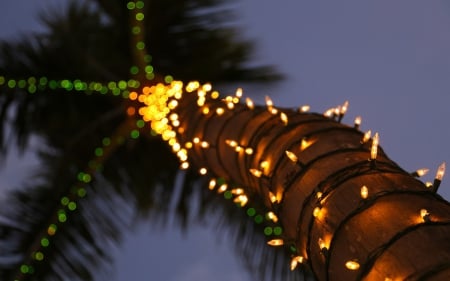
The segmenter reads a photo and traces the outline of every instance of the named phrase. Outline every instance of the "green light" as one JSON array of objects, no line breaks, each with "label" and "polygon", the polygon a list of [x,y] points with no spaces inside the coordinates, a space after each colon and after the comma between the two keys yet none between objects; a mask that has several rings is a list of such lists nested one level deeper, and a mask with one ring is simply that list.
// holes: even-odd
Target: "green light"
[{"label": "green light", "polygon": [[82,82],[79,80],[75,80],[74,82],[74,86],[75,90],[79,91],[86,90],[87,88],[87,87],[86,83]]},{"label": "green light", "polygon": [[130,134],[131,138],[136,139],[138,138],[140,134],[138,130],[132,130]]},{"label": "green light", "polygon": [[136,20],[141,21],[144,19],[144,14],[141,12],[140,12],[136,14]]},{"label": "green light", "polygon": [[141,41],[139,41],[138,43],[137,41],[136,48],[139,50],[143,50],[145,47],[145,43]]},{"label": "green light", "polygon": [[274,227],[274,231],[273,231],[275,235],[281,235],[282,233],[282,227],[278,226],[276,227]]},{"label": "green light", "polygon": [[5,82],[5,77],[4,76],[0,76],[0,85],[3,85]]},{"label": "green light", "polygon": [[55,234],[57,230],[57,226],[54,224],[50,224],[47,230],[48,235],[51,235],[49,236],[55,235]]},{"label": "green light", "polygon": [[50,243],[49,241],[50,240],[46,238],[42,238],[40,244],[41,242],[41,246],[44,247],[48,247]]},{"label": "green light", "polygon": [[58,83],[54,80],[50,80],[48,83],[50,88],[52,89],[56,89],[58,87]]},{"label": "green light", "polygon": [[248,216],[252,217],[256,215],[256,210],[254,208],[250,208],[246,210],[248,211],[246,212]]},{"label": "green light", "polygon": [[136,6],[135,3],[130,1],[130,2],[127,3],[127,7],[130,11],[131,10],[135,9]]},{"label": "green light", "polygon": [[108,92],[108,88],[106,86],[102,86],[101,90],[100,91],[101,94],[106,94]]},{"label": "green light", "polygon": [[173,77],[170,75],[166,75],[164,79],[166,83],[171,83],[173,81]]},{"label": "green light", "polygon": [[136,126],[139,128],[143,128],[145,126],[145,122],[142,120],[137,120],[136,122]]},{"label": "green light", "polygon": [[20,269],[21,273],[25,274],[29,273],[29,266],[28,266],[24,264],[23,263],[20,267]]},{"label": "green light", "polygon": [[116,83],[112,81],[108,83],[108,88],[111,89],[111,90],[116,88]]},{"label": "green light", "polygon": [[68,205],[68,209],[71,211],[72,211],[76,210],[77,206],[78,205],[74,202],[70,202]]},{"label": "green light", "polygon": [[121,90],[125,90],[127,87],[127,82],[123,80],[121,80],[118,82],[118,86]]},{"label": "green light", "polygon": [[48,79],[45,77],[41,77],[39,80],[39,84],[42,86],[44,86],[48,83]]},{"label": "green light", "polygon": [[264,234],[267,236],[272,235],[273,231],[272,227],[268,227],[270,226],[264,228]]},{"label": "green light", "polygon": [[150,63],[152,60],[152,56],[147,54],[146,56],[145,54],[144,60],[146,63]]},{"label": "green light", "polygon": [[149,65],[148,64],[145,68],[145,72],[148,73],[153,73],[154,69],[153,66]]},{"label": "green light", "polygon": [[99,147],[95,149],[95,155],[99,157],[102,156],[103,156],[103,149]]},{"label": "green light", "polygon": [[144,2],[142,1],[137,1],[136,4],[136,8],[141,9],[144,7]]},{"label": "green light", "polygon": [[227,199],[231,199],[233,196],[232,192],[228,190],[224,192],[224,198]]},{"label": "green light", "polygon": [[8,80],[8,87],[10,88],[14,88],[16,85],[16,81],[12,79],[10,80]]},{"label": "green light", "polygon": [[42,261],[44,258],[44,254],[42,252],[38,251],[39,252],[36,252],[34,256],[35,260],[40,261]]},{"label": "green light", "polygon": [[128,86],[132,88],[138,88],[140,86],[140,82],[136,80],[130,79],[128,82]]},{"label": "green light", "polygon": [[155,76],[154,73],[147,73],[146,76],[147,79],[150,80],[154,79]]},{"label": "green light", "polygon": [[34,77],[29,77],[27,80],[28,83],[31,84],[35,84],[36,82],[36,78]]},{"label": "green light", "polygon": [[[139,70],[140,69],[136,66],[132,66],[130,69],[130,74],[134,75],[138,74]],[[132,87],[131,85],[128,86]],[[131,81],[130,79],[129,83]]]},{"label": "green light", "polygon": [[59,222],[60,222],[62,223],[67,221],[67,217],[65,213],[60,213],[59,215],[58,213],[58,218]]},{"label": "green light", "polygon": [[70,201],[68,197],[64,197],[62,198],[61,199],[61,204],[64,206],[66,206]]},{"label": "green light", "polygon": [[122,95],[122,96],[124,99],[128,99],[129,97],[129,93],[131,93],[127,90],[123,90]]},{"label": "green light", "polygon": [[25,80],[19,80],[18,83],[18,87],[21,88],[25,88],[27,83],[26,82]]},{"label": "green light", "polygon": [[102,144],[105,146],[109,146],[111,143],[111,139],[107,137],[105,137],[104,139],[103,137]]},{"label": "green light", "polygon": [[83,182],[88,183],[91,181],[91,176],[88,174],[84,174],[82,180]]},{"label": "green light", "polygon": [[118,88],[116,88],[112,90],[113,95],[115,96],[119,96],[121,92],[122,91]]},{"label": "green light", "polygon": [[141,32],[141,28],[139,26],[136,26],[132,27],[132,33],[135,35],[139,34]]},{"label": "green light", "polygon": [[94,83],[93,89],[96,91],[101,91],[102,89],[102,84],[100,83]]},{"label": "green light", "polygon": [[87,192],[86,191],[84,188],[79,188],[77,191],[77,195],[81,198],[85,197]]},{"label": "green light", "polygon": [[28,92],[32,94],[36,92],[37,88],[34,84],[30,85],[29,84],[28,91]]},{"label": "green light", "polygon": [[258,224],[262,223],[264,219],[263,220],[263,216],[258,214],[258,215],[255,216],[254,221]]},{"label": "green light", "polygon": [[61,83],[61,87],[67,90],[71,90],[73,89],[73,85],[71,81],[67,80],[62,80]]}]

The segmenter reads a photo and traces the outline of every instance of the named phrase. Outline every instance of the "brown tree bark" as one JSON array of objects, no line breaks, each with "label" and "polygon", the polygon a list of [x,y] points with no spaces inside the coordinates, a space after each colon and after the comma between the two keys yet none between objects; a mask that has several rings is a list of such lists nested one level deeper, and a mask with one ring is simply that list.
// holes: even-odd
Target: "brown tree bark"
[{"label": "brown tree bark", "polygon": [[[298,259],[309,265],[318,280],[450,280],[450,204],[435,193],[436,186],[429,187],[395,163],[370,139],[363,141],[364,134],[355,127],[339,123],[342,116],[338,113],[329,117],[320,114],[304,113],[290,109],[277,109],[270,105],[266,107],[236,103],[240,97],[220,99],[211,98],[211,91],[204,94],[204,102],[194,92],[185,94],[175,111],[179,115],[178,140],[181,145],[187,147],[190,164],[197,169],[205,168],[201,172],[213,177],[222,177],[243,187],[250,200],[256,196],[277,215],[283,228],[282,243],[295,247],[298,253]],[[371,148],[378,148],[376,155],[371,155]]]}]

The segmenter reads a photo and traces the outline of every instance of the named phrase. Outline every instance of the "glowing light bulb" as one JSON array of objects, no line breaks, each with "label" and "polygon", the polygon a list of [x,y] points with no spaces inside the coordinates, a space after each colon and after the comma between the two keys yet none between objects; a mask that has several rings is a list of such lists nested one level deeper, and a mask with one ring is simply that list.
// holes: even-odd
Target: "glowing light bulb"
[{"label": "glowing light bulb", "polygon": [[212,190],[214,189],[216,185],[216,181],[215,179],[211,179],[208,186],[209,189]]},{"label": "glowing light bulb", "polygon": [[222,108],[220,107],[216,109],[216,114],[220,116],[221,115],[226,111]]},{"label": "glowing light bulb", "polygon": [[233,201],[236,203],[239,203],[241,207],[242,207],[246,205],[248,201],[248,197],[245,195],[241,195],[237,196]]},{"label": "glowing light bulb", "polygon": [[360,264],[355,260],[349,260],[351,261],[347,261],[345,265],[347,269],[352,270],[358,270],[360,268]]},{"label": "glowing light bulb", "polygon": [[360,192],[361,198],[366,199],[368,198],[368,190],[367,186],[363,185],[361,188]]},{"label": "glowing light bulb", "polygon": [[203,167],[203,168],[200,169],[199,172],[202,176],[203,175],[207,174],[207,169]]},{"label": "glowing light bulb", "polygon": [[301,256],[294,256],[291,260],[290,267],[291,271],[295,270],[297,268],[298,264],[302,264],[304,262],[304,258]]},{"label": "glowing light bulb", "polygon": [[421,168],[423,169],[419,169],[412,173],[413,176],[417,177],[421,177],[425,175],[429,172],[429,169],[425,168]]},{"label": "glowing light bulb", "polygon": [[278,217],[274,214],[275,213],[271,211],[266,214],[266,215],[268,219],[273,221],[274,223],[278,222]]},{"label": "glowing light bulb", "polygon": [[304,105],[300,107],[299,110],[301,113],[304,113],[309,111],[310,110],[310,106],[308,105]]},{"label": "glowing light bulb", "polygon": [[189,168],[189,163],[187,162],[182,162],[180,166],[181,169],[184,170]]},{"label": "glowing light bulb", "polygon": [[193,140],[193,143],[197,144],[200,143],[200,139],[197,137],[196,136]]},{"label": "glowing light bulb", "polygon": [[305,150],[306,149],[314,143],[315,142],[311,140],[309,141],[305,138],[304,137],[301,141],[301,143],[300,147],[301,151]]},{"label": "glowing light bulb", "polygon": [[334,108],[329,108],[331,109],[326,110],[323,115],[326,117],[330,117],[329,118],[333,116],[334,110]]},{"label": "glowing light bulb", "polygon": [[226,184],[222,184],[222,186],[221,184],[217,190],[218,193],[222,193],[226,191],[228,187],[228,185]]},{"label": "glowing light bulb", "polygon": [[269,164],[270,163],[266,160],[265,160],[260,163],[260,167],[261,169],[265,169],[268,168]]},{"label": "glowing light bulb", "polygon": [[271,246],[280,246],[284,245],[284,241],[281,239],[273,239],[267,242],[267,244]]},{"label": "glowing light bulb", "polygon": [[252,155],[253,153],[253,149],[251,148],[247,148],[246,147],[245,152],[247,155]]},{"label": "glowing light bulb", "polygon": [[324,250],[328,250],[328,246],[327,245],[323,239],[319,238],[318,241],[319,248],[323,251]]},{"label": "glowing light bulb", "polygon": [[360,126],[362,121],[362,117],[361,116],[357,116],[354,121],[354,126],[357,130]]},{"label": "glowing light bulb", "polygon": [[235,93],[236,97],[240,98],[241,96],[242,98],[243,93],[243,89],[241,88],[237,88],[236,92]]},{"label": "glowing light bulb", "polygon": [[420,210],[420,215],[423,221],[426,222],[430,221],[430,213],[427,211],[429,210],[423,209]]},{"label": "glowing light bulb", "polygon": [[204,148],[209,148],[209,143],[206,141],[202,141],[201,143],[201,147]]},{"label": "glowing light bulb", "polygon": [[349,103],[348,101],[345,101],[343,105],[340,108],[339,113],[341,116],[345,115],[348,109]]},{"label": "glowing light bulb", "polygon": [[287,156],[291,161],[295,163],[296,162],[298,161],[298,157],[292,152],[288,150],[285,151],[285,152]]},{"label": "glowing light bulb", "polygon": [[253,109],[254,108],[254,104],[252,100],[250,98],[246,98],[246,104],[249,109]]},{"label": "glowing light bulb", "polygon": [[362,140],[361,143],[365,143],[369,141],[371,137],[371,130],[368,130],[364,135]]},{"label": "glowing light bulb", "polygon": [[379,137],[378,133],[375,133],[374,137],[373,137],[371,149],[370,156],[371,154],[371,160],[375,160],[377,158],[377,154],[379,142]]},{"label": "glowing light bulb", "polygon": [[273,194],[270,190],[269,192],[269,200],[273,203],[277,202],[277,198],[275,194]]},{"label": "glowing light bulb", "polygon": [[315,209],[313,211],[313,216],[317,218],[320,214],[321,210],[321,208],[319,207],[315,207]]},{"label": "glowing light bulb", "polygon": [[240,195],[244,193],[244,190],[241,188],[236,188],[232,190],[231,191],[233,195]]},{"label": "glowing light bulb", "polygon": [[273,106],[273,102],[269,96],[265,96],[265,101],[267,106],[269,110],[270,112],[270,110]]},{"label": "glowing light bulb", "polygon": [[253,168],[249,170],[251,174],[258,178],[262,176],[262,171]]},{"label": "glowing light bulb", "polygon": [[203,107],[202,109],[202,113],[205,115],[209,114],[210,110],[209,107]]},{"label": "glowing light bulb", "polygon": [[287,126],[288,124],[288,119],[287,115],[283,112],[280,113],[280,118],[284,125]]},{"label": "glowing light bulb", "polygon": [[227,103],[227,108],[231,110],[232,109],[234,108],[234,103],[231,101]]},{"label": "glowing light bulb", "polygon": [[238,143],[237,142],[233,140],[227,140],[229,139],[225,140],[226,144],[233,148],[238,146]]},{"label": "glowing light bulb", "polygon": [[437,180],[442,181],[443,177],[445,173],[446,168],[446,164],[444,161],[438,168],[435,178]]}]

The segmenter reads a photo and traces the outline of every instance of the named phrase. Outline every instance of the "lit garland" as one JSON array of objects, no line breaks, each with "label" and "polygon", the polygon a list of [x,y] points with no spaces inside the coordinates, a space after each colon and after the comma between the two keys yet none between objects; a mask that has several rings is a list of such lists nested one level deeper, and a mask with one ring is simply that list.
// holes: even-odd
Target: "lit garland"
[{"label": "lit garland", "polygon": [[[121,97],[131,104],[126,113],[130,116],[140,115],[133,130],[128,127],[129,138],[138,138],[146,123],[150,124],[152,134],[160,135],[170,146],[179,160],[181,169],[194,168],[201,175],[211,177],[208,187],[244,209],[256,224],[264,224],[264,233],[269,239],[267,243],[272,246],[288,246],[292,255],[290,267],[293,271],[300,264],[308,264],[320,280],[329,280],[331,270],[342,280],[384,280],[404,279],[408,275],[392,276],[399,272],[392,273],[376,261],[387,257],[382,255],[405,236],[425,228],[449,226],[448,204],[435,194],[445,173],[445,163],[439,166],[434,183],[430,186],[417,181],[414,177],[424,176],[425,168],[410,174],[405,172],[387,157],[380,148],[378,132],[371,139],[371,131],[360,133],[361,117],[356,118],[352,127],[340,124],[348,108],[348,102],[319,114],[308,114],[309,106],[301,106],[297,111],[276,109],[270,97],[266,97],[266,107],[255,106],[249,97],[241,104],[242,89],[238,89],[234,95],[221,99],[218,92],[212,90],[212,86],[195,81],[184,84],[167,75],[164,82],[147,84],[156,77],[143,39],[144,29],[144,1],[131,1],[126,4],[134,23],[132,33],[133,56],[138,65],[132,66],[130,72],[134,79],[102,83],[77,80],[52,80],[44,77],[21,79],[12,79],[0,76],[0,86],[12,89],[22,89],[32,94],[42,91],[62,89],[90,94],[111,95]],[[32,247],[32,252],[19,267],[16,280],[21,280],[34,271],[32,264],[45,261],[46,252],[58,230],[68,220],[68,213],[77,210],[77,201],[87,195],[86,185],[90,183],[107,155],[118,142],[110,138],[104,138],[101,146],[97,147],[87,169],[78,173],[78,184],[70,189],[70,193],[60,198],[60,206]],[[368,248],[358,247],[362,242],[356,237],[349,251],[346,240],[360,234],[347,232],[350,225],[358,229],[357,222],[372,220],[383,226],[389,210],[399,209],[401,204],[402,214],[392,214],[399,222],[390,229],[382,229],[391,236],[371,242]],[[250,201],[257,196],[261,197],[267,210],[260,214]],[[337,133],[346,137],[343,147],[328,140]],[[381,181],[380,174],[387,178],[386,186],[370,185],[371,180]],[[406,200],[392,203],[394,196]],[[422,207],[410,206],[410,201],[415,202]],[[386,210],[379,208],[379,204],[385,204]],[[350,198],[345,203],[338,198]],[[380,218],[379,212],[387,215]]]}]

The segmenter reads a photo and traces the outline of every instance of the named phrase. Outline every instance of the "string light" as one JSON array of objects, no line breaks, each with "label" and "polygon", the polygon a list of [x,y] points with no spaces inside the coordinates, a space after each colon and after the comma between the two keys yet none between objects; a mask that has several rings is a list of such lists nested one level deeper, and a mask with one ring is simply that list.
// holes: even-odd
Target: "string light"
[{"label": "string light", "polygon": [[355,260],[350,260],[345,263],[346,268],[350,270],[358,270],[360,268],[360,264]]},{"label": "string light", "polygon": [[424,222],[429,222],[430,220],[430,212],[429,214],[428,210],[424,209],[421,209],[420,212],[420,216]]},{"label": "string light", "polygon": [[249,98],[246,98],[246,104],[248,108],[252,110],[253,108],[254,110],[254,105],[253,101]]},{"label": "string light", "polygon": [[354,121],[354,127],[355,129],[359,129],[360,126],[362,121],[362,117],[361,116],[357,116]]},{"label": "string light", "polygon": [[301,256],[294,256],[291,260],[290,267],[291,271],[295,270],[300,263],[301,265],[304,261],[304,258]]},{"label": "string light", "polygon": [[279,222],[278,221],[278,217],[274,214],[275,213],[271,211],[267,213],[266,216],[267,218],[275,223]]},{"label": "string light", "polygon": [[412,176],[417,177],[421,177],[425,175],[429,172],[429,169],[425,168],[421,168],[423,169],[419,169],[415,171],[412,173],[411,174]]},{"label": "string light", "polygon": [[433,187],[432,188],[433,192],[437,192],[438,189],[441,183],[445,173],[446,168],[446,164],[444,161],[438,168],[437,172],[436,173],[435,179],[433,183]]},{"label": "string light", "polygon": [[368,194],[369,194],[367,186],[363,185],[361,188],[360,192],[361,198],[366,199],[368,198]]},{"label": "string light", "polygon": [[370,140],[371,136],[371,130],[368,130],[364,135],[361,141],[362,144],[366,143]]},{"label": "string light", "polygon": [[283,112],[280,113],[280,118],[284,125],[287,126],[288,124],[288,119],[287,115]]},{"label": "string light", "polygon": [[370,154],[370,159],[372,160],[376,160],[377,156],[378,147],[379,143],[379,134],[377,133],[375,133],[374,137],[373,137],[371,149]]},{"label": "string light", "polygon": [[286,150],[285,153],[290,160],[295,163],[298,161],[298,157],[292,152],[288,150]]},{"label": "string light", "polygon": [[301,113],[305,113],[309,111],[310,110],[310,106],[308,105],[304,105],[300,107],[299,108],[299,112]]},{"label": "string light", "polygon": [[271,239],[273,240],[269,240],[267,243],[268,245],[273,246],[280,246],[284,245],[284,241],[281,239]]},{"label": "string light", "polygon": [[214,178],[210,180],[208,186],[209,190],[213,190],[215,187],[217,182],[216,179],[214,179]]},{"label": "string light", "polygon": [[262,171],[257,169],[252,168],[252,169],[249,170],[252,175],[259,178],[260,177],[262,176]]}]

